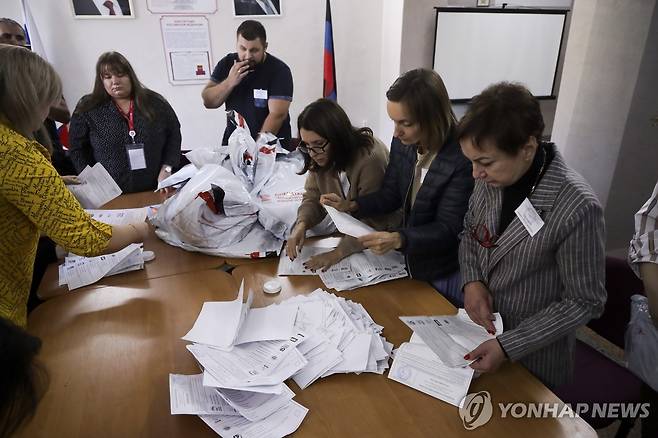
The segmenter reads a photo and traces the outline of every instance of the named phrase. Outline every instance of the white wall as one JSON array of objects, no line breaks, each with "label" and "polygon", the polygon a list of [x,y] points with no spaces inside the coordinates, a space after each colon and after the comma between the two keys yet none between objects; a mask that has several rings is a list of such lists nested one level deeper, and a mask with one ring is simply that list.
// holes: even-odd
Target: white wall
[{"label": "white wall", "polygon": [[[403,24],[401,50],[401,71],[404,72],[416,68],[422,67],[432,69],[436,15],[434,7],[475,7],[475,0],[407,0],[404,5]],[[572,0],[524,0],[507,2],[509,7],[559,8],[570,9],[572,4]],[[556,105],[556,100],[541,100],[540,104],[546,127],[544,133],[547,137],[551,135]],[[561,51],[561,59],[558,63],[557,85],[555,92],[559,96],[559,84],[564,53],[568,38],[570,14],[567,14],[564,39]],[[467,104],[453,104],[453,109],[458,119],[462,117],[467,108]],[[490,3],[492,8],[499,8],[503,0],[492,0]]]},{"label": "white wall", "polygon": [[[101,53],[108,50],[117,50],[128,58],[140,79],[148,87],[163,94],[173,106],[181,120],[184,149],[218,144],[225,126],[225,117],[222,110],[205,110],[200,96],[203,85],[172,86],[168,81],[158,15],[151,14],[147,9],[145,0],[133,0],[136,19],[92,20],[74,20],[68,0],[28,0],[48,57],[62,77],[64,84],[64,93],[72,110],[81,96],[91,91],[96,60]],[[382,2],[378,0],[332,0],[338,98],[355,125],[368,124],[378,133],[382,101],[381,78]],[[306,104],[322,96],[323,50],[325,10],[325,0],[284,0],[283,5],[283,17],[261,19],[267,30],[270,52],[288,63],[293,73],[295,91],[291,111],[294,132],[296,132],[296,117]],[[235,32],[242,19],[234,18],[230,1],[218,0],[219,9],[215,14],[207,16],[209,20],[214,63],[235,48]],[[20,0],[0,0],[0,16],[9,16],[21,22]]]},{"label": "white wall", "polygon": [[386,109],[386,100],[385,93],[395,80],[399,77],[401,70],[401,50],[403,26],[402,19],[405,0],[386,0],[384,7],[381,21],[382,23],[381,44],[380,48],[381,52],[381,60],[380,83],[378,99],[379,105],[379,127],[378,136],[387,146],[392,138],[394,127],[393,123],[388,116]]},{"label": "white wall", "polygon": [[19,23],[23,23],[22,16],[22,12],[21,5],[19,0],[2,0],[0,3],[0,17],[4,17],[13,19]]},{"label": "white wall", "polygon": [[604,205],[607,201],[625,130],[644,50],[655,50],[655,41],[647,42],[647,36],[656,0],[638,0],[630,2],[622,2],[614,0],[577,0],[574,5],[571,29],[565,60],[553,132],[553,138],[569,163],[588,180]]}]

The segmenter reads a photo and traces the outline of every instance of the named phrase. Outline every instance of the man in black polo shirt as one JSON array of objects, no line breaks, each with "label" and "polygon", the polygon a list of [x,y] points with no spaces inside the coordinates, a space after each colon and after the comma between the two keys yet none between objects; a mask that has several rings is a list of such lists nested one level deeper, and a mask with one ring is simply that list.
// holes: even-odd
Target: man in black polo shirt
[{"label": "man in black polo shirt", "polygon": [[[293,83],[290,69],[285,63],[267,52],[266,32],[261,23],[253,20],[246,20],[237,28],[237,53],[230,53],[220,60],[211,75],[211,79],[202,92],[202,97],[206,108],[217,108],[225,104],[226,110],[235,110],[245,118],[254,139],[262,132],[270,132],[282,138],[281,142],[284,147],[288,147],[291,135],[289,109],[293,93]],[[228,144],[228,138],[235,128],[227,119],[227,125],[221,144]]]}]

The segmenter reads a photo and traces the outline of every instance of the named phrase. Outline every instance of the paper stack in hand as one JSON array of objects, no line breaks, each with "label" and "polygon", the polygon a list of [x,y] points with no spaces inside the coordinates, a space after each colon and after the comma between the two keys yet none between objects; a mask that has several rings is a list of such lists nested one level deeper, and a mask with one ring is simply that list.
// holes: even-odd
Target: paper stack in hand
[{"label": "paper stack in hand", "polygon": [[126,272],[143,269],[144,267],[144,261],[142,243],[137,244],[132,244],[117,252],[109,254],[93,257],[84,257],[71,254],[65,258],[65,263],[59,266],[59,285],[62,286],[66,285],[70,291],[97,282],[102,278]]},{"label": "paper stack in hand", "polygon": [[[413,388],[458,407],[462,407],[464,398],[467,394],[474,372],[469,366],[471,362],[463,357],[482,343],[495,337],[471,320],[463,308],[455,315],[399,317],[403,322],[413,330],[413,334],[409,342],[402,344],[394,353],[394,358],[388,378]],[[494,323],[497,335],[503,332],[503,325],[501,315],[496,313]]]},{"label": "paper stack in hand", "polygon": [[101,163],[96,162],[92,167],[86,166],[77,177],[81,184],[72,184],[67,186],[83,207],[84,208],[97,208],[105,204],[120,195],[122,192],[120,188]]},{"label": "paper stack in hand", "polygon": [[388,368],[388,359],[392,346],[380,334],[384,328],[375,323],[360,304],[345,300],[319,289],[306,296],[296,296],[280,303],[261,308],[251,308],[252,294],[243,303],[244,285],[241,285],[237,298],[228,302],[205,302],[193,328],[182,339],[193,342],[187,347],[203,370],[202,374],[192,376],[170,375],[171,414],[196,414],[222,437],[269,438],[282,437],[295,432],[309,410],[292,400],[295,394],[283,381],[292,378],[302,390],[318,379],[335,373],[362,372],[375,372],[381,374]]}]

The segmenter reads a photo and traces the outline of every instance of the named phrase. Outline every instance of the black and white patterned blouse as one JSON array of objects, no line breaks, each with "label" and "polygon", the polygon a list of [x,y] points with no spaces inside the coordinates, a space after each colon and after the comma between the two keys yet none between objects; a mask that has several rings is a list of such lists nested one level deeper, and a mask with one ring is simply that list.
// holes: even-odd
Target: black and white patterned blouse
[{"label": "black and white patterned blouse", "polygon": [[174,111],[168,102],[155,93],[147,91],[147,96],[155,113],[154,120],[149,121],[136,105],[134,110],[135,142],[144,144],[144,152],[147,168],[139,170],[131,170],[126,145],[132,143],[128,130],[128,123],[111,100],[85,112],[79,112],[80,104],[89,96],[83,96],[71,118],[69,131],[70,157],[78,173],[82,171],[87,165],[92,166],[97,162],[101,163],[125,193],[137,192],[156,189],[158,183],[157,178],[163,165],[177,166],[180,159],[181,141],[180,124]]}]

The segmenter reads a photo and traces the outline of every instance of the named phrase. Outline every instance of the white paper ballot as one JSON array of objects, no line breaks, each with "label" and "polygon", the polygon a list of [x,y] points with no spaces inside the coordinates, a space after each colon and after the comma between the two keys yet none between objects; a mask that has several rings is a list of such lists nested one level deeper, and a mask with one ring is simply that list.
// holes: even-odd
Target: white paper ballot
[{"label": "white paper ballot", "polygon": [[403,278],[407,276],[406,266],[403,255],[395,250],[383,255],[376,255],[369,250],[365,250],[351,255],[335,264],[325,271],[320,271],[319,276],[327,288],[337,289],[337,291],[350,290],[382,282],[399,278]]},{"label": "white paper ballot", "polygon": [[317,273],[305,268],[304,264],[310,260],[314,256],[327,252],[336,247],[340,242],[341,238],[333,237],[323,239],[307,241],[295,260],[291,261],[288,257],[285,251],[281,251],[277,272],[277,276],[302,275],[317,275]]},{"label": "white paper ballot", "polygon": [[294,374],[306,364],[304,357],[296,350],[295,345],[302,342],[299,337],[291,338],[296,341],[289,340],[283,341],[268,341],[249,343],[236,346],[229,351],[224,351],[200,344],[187,345],[187,348],[203,368],[219,383],[217,387],[247,389],[248,386],[273,385],[280,383]]},{"label": "white paper ballot", "polygon": [[250,421],[258,421],[267,417],[287,405],[295,395],[293,391],[284,384],[285,388],[281,394],[266,394],[242,390],[218,389],[217,392],[223,399],[227,403],[241,415]]},{"label": "white paper ballot", "polygon": [[281,251],[277,272],[277,276],[308,275],[318,275],[318,273],[312,271],[304,266],[312,257],[331,251],[331,249],[318,247],[312,247],[304,246],[302,251],[295,260],[290,260],[285,251]]},{"label": "white paper ballot", "polygon": [[87,166],[78,176],[81,184],[67,186],[84,208],[93,209],[101,206],[120,195],[122,192],[120,188],[100,162],[91,167]]},{"label": "white paper ballot", "polygon": [[[418,335],[422,340],[440,359],[446,366],[457,367],[467,366],[472,361],[463,359],[465,355],[487,340],[495,339],[495,335],[491,335],[482,327],[473,322],[464,310],[460,309],[456,315],[420,316],[401,316],[400,319]],[[503,332],[502,316],[496,312],[494,324],[497,335]]]},{"label": "white paper ballot", "polygon": [[95,220],[112,225],[122,225],[134,223],[144,222],[147,216],[148,207],[142,207],[142,208],[108,210],[101,210],[87,209],[86,212]]},{"label": "white paper ballot", "polygon": [[438,399],[445,401],[460,408],[468,391],[474,371],[471,367],[459,367],[455,368],[444,365],[428,346],[421,344],[403,343],[397,351],[388,376],[391,379],[420,391]]},{"label": "white paper ballot", "polygon": [[331,373],[323,375],[324,376],[336,373],[346,373],[355,372],[359,373],[365,371],[367,367],[372,336],[371,333],[357,333],[351,341],[342,352],[343,356],[343,360],[331,369]]},{"label": "white paper ballot", "polygon": [[236,299],[232,301],[218,302],[205,302],[200,313],[195,322],[192,328],[182,339],[187,341],[209,345],[224,349],[228,349],[233,345],[238,333],[241,323],[253,297],[250,292],[246,305],[243,301],[244,282],[242,282]]},{"label": "white paper ballot", "polygon": [[[278,384],[274,385],[249,386],[248,390],[252,392],[257,392],[267,394],[279,394],[284,393],[286,386],[283,382]],[[211,374],[204,370],[203,377],[203,386],[207,387],[218,388],[232,389],[239,390],[244,390],[243,387],[222,386],[222,382],[220,382],[216,379]]]},{"label": "white paper ballot", "polygon": [[169,374],[171,415],[183,414],[198,415],[240,415],[214,388],[207,388],[202,385],[203,375],[185,375]]},{"label": "white paper ballot", "polygon": [[344,234],[358,238],[371,233],[376,232],[376,230],[371,227],[348,214],[337,210],[335,208],[325,205],[324,207],[339,231]]},{"label": "white paper ballot", "polygon": [[132,244],[115,253],[93,257],[82,257],[78,256],[68,257],[65,260],[64,269],[60,271],[60,283],[67,284],[70,291],[96,282],[106,276],[137,269],[143,269],[142,244]]},{"label": "white paper ballot", "polygon": [[260,421],[252,422],[242,417],[218,416],[199,416],[203,421],[219,435],[223,438],[281,438],[291,434],[297,430],[308,412],[307,408],[291,400],[286,406]]},{"label": "white paper ballot", "polygon": [[254,308],[250,309],[244,322],[240,328],[235,344],[236,345],[249,342],[275,340],[283,340],[287,339],[294,334],[294,324],[297,312],[297,305],[278,305],[261,308]]}]

